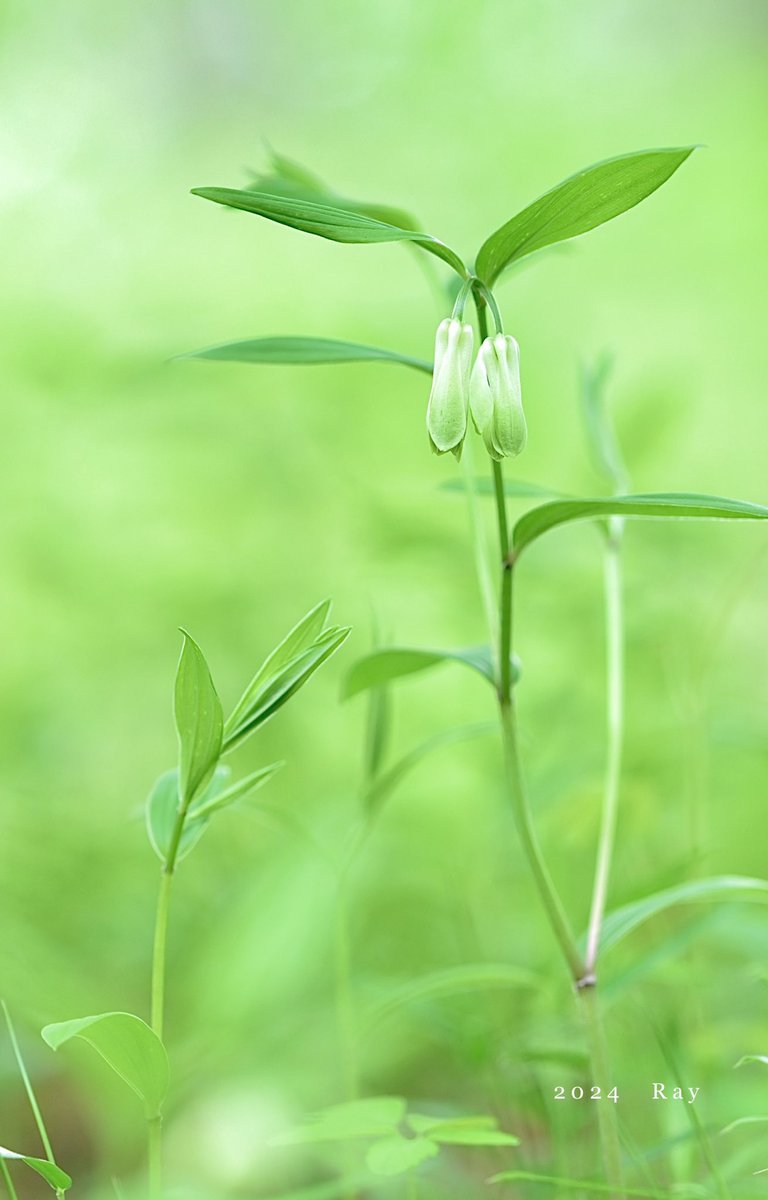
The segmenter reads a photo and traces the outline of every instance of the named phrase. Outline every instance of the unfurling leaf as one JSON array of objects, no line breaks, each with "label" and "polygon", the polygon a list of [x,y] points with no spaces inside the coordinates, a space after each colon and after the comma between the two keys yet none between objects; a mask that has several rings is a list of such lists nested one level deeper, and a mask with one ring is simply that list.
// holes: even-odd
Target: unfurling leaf
[{"label": "unfurling leaf", "polygon": [[405,241],[414,243],[440,258],[462,277],[466,277],[467,269],[457,254],[442,242],[428,234],[374,219],[359,212],[303,200],[263,192],[214,187],[193,189],[192,194],[220,204],[249,212],[307,233],[342,243],[365,244]]},{"label": "unfurling leaf", "polygon": [[433,367],[432,363],[393,351],[332,339],[313,337],[278,336],[227,343],[185,354],[178,357],[251,364],[276,365],[302,365],[333,364],[372,361],[404,365],[428,374],[432,373]]},{"label": "unfurling leaf", "polygon": [[130,1013],[112,1012],[49,1025],[42,1030],[42,1037],[52,1049],[57,1050],[64,1044],[74,1038],[80,1038],[89,1044],[127,1084],[144,1103],[147,1119],[153,1119],[159,1115],[167,1092],[169,1080],[169,1066],[166,1052],[162,1042],[147,1024],[138,1017]]},{"label": "unfurling leaf", "polygon": [[[147,800],[146,813],[147,831],[151,845],[162,862],[166,862],[171,848],[174,829],[180,808],[179,771],[175,768],[166,772],[158,778]],[[202,790],[185,820],[175,861],[180,861],[190,853],[204,832],[208,822],[207,809],[227,787],[231,772],[229,767],[220,765],[215,770],[213,776],[206,787]]]},{"label": "unfurling leaf", "polygon": [[185,808],[195,795],[210,779],[220,756],[222,747],[223,718],[220,700],[215,690],[207,664],[200,649],[188,633],[182,631],[184,640],[176,678],[175,697],[175,714],[180,746],[180,788],[182,803]]},{"label": "unfurling leaf", "polygon": [[507,266],[543,247],[577,237],[629,210],[659,188],[689,156],[695,147],[684,147],[637,152],[600,162],[573,175],[542,196],[502,226],[486,240],[478,254],[476,272],[489,287]]}]

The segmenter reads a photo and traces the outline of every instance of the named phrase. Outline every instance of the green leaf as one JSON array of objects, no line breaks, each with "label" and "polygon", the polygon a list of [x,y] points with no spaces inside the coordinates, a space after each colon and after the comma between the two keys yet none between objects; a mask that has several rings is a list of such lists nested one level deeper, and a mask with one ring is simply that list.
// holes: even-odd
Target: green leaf
[{"label": "green leaf", "polygon": [[[414,767],[431,753],[445,746],[498,732],[498,722],[484,722],[448,730],[436,735],[417,746],[384,772],[370,780],[364,794],[365,807],[372,813],[379,811],[390,795]],[[371,689],[371,696],[381,695],[382,689]]]},{"label": "green leaf", "polygon": [[304,1124],[275,1139],[276,1144],[284,1145],[355,1140],[382,1136],[394,1130],[405,1116],[407,1102],[400,1096],[379,1096],[331,1106],[316,1114]]},{"label": "green leaf", "polygon": [[47,1160],[21,1154],[15,1152],[0,1146],[0,1159],[21,1161],[38,1173],[50,1186],[54,1191],[64,1192],[72,1188],[72,1180],[70,1176],[54,1163]]},{"label": "green leaf", "polygon": [[73,1038],[80,1038],[88,1043],[128,1085],[144,1103],[147,1119],[159,1117],[169,1084],[169,1064],[163,1043],[146,1023],[131,1013],[111,1012],[49,1025],[42,1030],[42,1038],[54,1051]]},{"label": "green leaf", "polygon": [[[744,1055],[736,1064],[737,1068],[745,1064],[754,1063],[760,1063],[768,1066],[768,1056],[762,1055]],[[767,1118],[755,1118],[762,1120]]]},{"label": "green leaf", "polygon": [[618,516],[660,519],[721,519],[762,520],[768,518],[768,508],[762,505],[714,496],[691,493],[654,493],[591,499],[557,500],[530,510],[514,526],[513,545],[517,554],[543,534],[561,524],[582,520]]},{"label": "green leaf", "polygon": [[[417,648],[395,647],[374,651],[356,661],[348,673],[342,691],[342,698],[347,699],[361,692],[422,671],[445,662],[457,662],[471,668],[493,684],[495,683],[495,671],[492,653],[489,647],[482,646],[458,650],[436,650]],[[516,679],[519,675],[518,666],[514,661],[513,670]]]},{"label": "green leaf", "polygon": [[269,781],[285,764],[277,761],[250,774],[223,791],[209,795],[210,789],[194,804],[189,816],[196,823],[207,820],[215,813],[231,805],[249,798]]},{"label": "green leaf", "polygon": [[[561,497],[565,495],[561,490],[546,486],[515,479],[505,479],[504,484],[504,494],[511,499],[535,497]],[[486,477],[478,477],[471,480],[471,485],[473,493],[480,496],[495,497],[495,488],[492,480]],[[465,492],[467,488],[467,481],[460,477],[455,477],[444,482],[439,485],[441,491],[454,492]]]},{"label": "green leaf", "polygon": [[541,985],[541,979],[529,970],[496,963],[477,963],[435,970],[396,986],[375,1005],[371,1012],[371,1018],[375,1023],[398,1010],[423,1001],[437,1000],[453,996],[478,992],[527,988],[535,989]]},{"label": "green leaf", "polygon": [[250,706],[246,706],[236,721],[232,716],[225,730],[224,748],[228,751],[273,716],[341,646],[351,632],[349,628],[332,627],[325,631],[314,643],[290,660],[274,674],[268,675],[252,696]]},{"label": "green leaf", "polygon": [[338,194],[321,180],[317,174],[290,158],[273,151],[270,155],[271,172],[255,173],[250,182],[250,190],[314,201],[353,212],[408,229],[417,229],[419,224],[414,216],[404,210],[387,205],[353,200]]},{"label": "green leaf", "polygon": [[449,1118],[438,1118],[417,1114],[410,1114],[406,1121],[417,1134],[422,1135],[438,1144],[447,1144],[473,1146],[514,1146],[519,1144],[519,1138],[499,1130],[496,1119],[487,1115]]},{"label": "green leaf", "polygon": [[574,174],[539,198],[492,234],[482,246],[477,259],[477,273],[490,287],[507,266],[543,247],[579,236],[632,208],[660,187],[690,155],[695,147],[686,147],[637,152],[603,161]]},{"label": "green leaf", "polygon": [[404,1174],[416,1168],[423,1162],[436,1156],[439,1152],[438,1147],[431,1141],[425,1138],[406,1138],[399,1134],[395,1134],[373,1144],[366,1155],[366,1163],[370,1171],[379,1176],[390,1177]]},{"label": "green leaf", "polygon": [[338,340],[314,337],[295,337],[287,336],[255,339],[226,343],[179,356],[182,360],[190,358],[253,364],[273,364],[298,365],[331,364],[371,361],[389,362],[404,365],[431,375],[433,371],[433,363],[388,350]]},{"label": "green leaf", "polygon": [[360,213],[310,201],[290,198],[262,192],[214,187],[192,189],[192,194],[229,207],[237,208],[302,231],[341,243],[366,244],[402,241],[413,242],[443,260],[463,278],[467,276],[466,266],[455,252],[431,235],[377,220]]},{"label": "green leaf", "polygon": [[656,915],[675,906],[705,902],[725,902],[736,901],[768,903],[768,882],[759,879],[739,876],[721,876],[686,882],[635,901],[607,914],[603,925],[600,946],[603,952],[611,949],[637,928]]},{"label": "green leaf", "polygon": [[[492,1183],[523,1182],[537,1183],[580,1191],[587,1195],[593,1192],[615,1194],[615,1186],[599,1181],[572,1179],[568,1177],[558,1177],[523,1171],[504,1171],[493,1176],[487,1182]],[[647,1197],[653,1200],[686,1200],[686,1196],[699,1195],[698,1191],[685,1192],[684,1188],[676,1187],[674,1192],[662,1192],[658,1188],[648,1189],[641,1189],[622,1186],[622,1196]],[[694,1190],[697,1185],[691,1185]]]},{"label": "green leaf", "polygon": [[273,1195],[264,1200],[347,1200],[350,1195],[362,1189],[364,1181],[361,1174],[334,1179],[318,1185]]},{"label": "green leaf", "polygon": [[187,805],[212,776],[222,750],[223,718],[220,700],[216,692],[203,654],[189,634],[182,630],[184,640],[176,678],[175,697],[175,715],[180,744],[180,788],[183,805]]},{"label": "green leaf", "polygon": [[[147,800],[146,819],[148,836],[153,849],[162,862],[166,862],[171,845],[173,833],[180,806],[179,775],[178,768],[166,772],[158,778]],[[188,813],[185,821],[177,854],[177,862],[188,855],[200,839],[208,823],[206,813],[200,810],[216,803],[216,798],[221,796],[231,775],[231,769],[226,766],[217,766],[212,778]]]}]

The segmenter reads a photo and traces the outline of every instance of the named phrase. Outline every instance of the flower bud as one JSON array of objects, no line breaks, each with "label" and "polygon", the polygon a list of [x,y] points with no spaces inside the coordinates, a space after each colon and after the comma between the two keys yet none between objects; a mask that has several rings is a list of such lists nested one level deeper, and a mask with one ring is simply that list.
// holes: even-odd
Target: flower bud
[{"label": "flower bud", "polygon": [[434,374],[427,412],[427,426],[433,451],[441,455],[451,450],[459,458],[466,431],[469,385],[474,336],[472,326],[454,318],[446,318],[439,325],[436,336]]},{"label": "flower bud", "polygon": [[519,347],[514,338],[507,335],[498,334],[485,339],[480,348],[470,379],[470,407],[474,424],[483,438],[489,454],[498,461],[505,457],[516,457],[525,447],[527,439],[527,426],[522,406],[519,367]]}]

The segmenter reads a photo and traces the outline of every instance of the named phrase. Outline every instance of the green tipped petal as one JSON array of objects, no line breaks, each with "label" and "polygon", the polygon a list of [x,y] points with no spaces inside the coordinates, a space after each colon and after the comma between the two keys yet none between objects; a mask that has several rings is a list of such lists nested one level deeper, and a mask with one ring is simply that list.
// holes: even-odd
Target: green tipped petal
[{"label": "green tipped petal", "polygon": [[447,318],[437,327],[434,376],[427,411],[427,427],[433,450],[440,455],[452,451],[458,458],[466,434],[469,382],[474,337],[472,326],[453,318]]}]

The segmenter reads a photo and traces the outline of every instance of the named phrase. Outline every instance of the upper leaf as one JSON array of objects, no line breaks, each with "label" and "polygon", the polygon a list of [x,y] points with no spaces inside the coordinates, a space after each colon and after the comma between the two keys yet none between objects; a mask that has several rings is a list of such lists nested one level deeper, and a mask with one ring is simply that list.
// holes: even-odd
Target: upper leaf
[{"label": "upper leaf", "polygon": [[720,497],[690,493],[654,493],[600,498],[558,500],[532,509],[515,524],[513,536],[513,548],[518,554],[528,545],[550,529],[567,522],[613,516],[639,517],[643,518],[738,519],[762,520],[768,518],[768,507],[762,505]]},{"label": "upper leaf", "polygon": [[19,1161],[23,1162],[43,1177],[53,1190],[60,1193],[69,1190],[72,1186],[72,1178],[56,1164],[48,1160],[21,1154],[0,1146],[0,1158]]},{"label": "upper leaf", "polygon": [[194,188],[191,193],[223,205],[243,210],[308,233],[342,243],[361,244],[406,241],[415,243],[443,260],[462,277],[467,277],[467,268],[458,255],[442,242],[428,234],[377,220],[361,213],[314,202],[262,192],[224,188]]},{"label": "upper leaf", "polygon": [[[476,671],[491,683],[495,682],[493,657],[487,645],[458,650],[437,650],[417,648],[393,647],[374,651],[357,660],[348,673],[343,687],[343,698],[349,698],[360,692],[427,669],[447,661],[458,662]],[[513,668],[517,673],[517,666],[513,663]]]},{"label": "upper leaf", "polygon": [[309,337],[293,337],[288,336],[254,339],[222,344],[183,355],[178,357],[255,364],[280,364],[303,365],[377,361],[398,363],[429,374],[434,370],[432,363],[388,350],[332,339]]},{"label": "upper leaf", "polygon": [[[174,768],[161,775],[154,785],[147,801],[146,818],[148,837],[155,852],[164,864],[167,860],[172,845],[174,831],[180,808],[179,775],[178,769]],[[227,786],[231,773],[230,767],[218,765],[206,787],[201,792],[194,806],[187,814],[176,854],[176,862],[180,861],[188,855],[197,843],[205,830],[210,813]]]},{"label": "upper leaf", "polygon": [[610,220],[638,204],[662,185],[690,155],[695,146],[637,152],[610,159],[584,169],[557,185],[511,219],[488,238],[478,254],[476,272],[490,286],[509,264],[545,246],[576,237]]},{"label": "upper leaf", "polygon": [[49,1025],[42,1030],[42,1037],[54,1051],[71,1039],[79,1037],[92,1046],[97,1052],[144,1102],[147,1119],[153,1119],[159,1115],[168,1089],[169,1069],[167,1055],[162,1042],[147,1024],[138,1017],[130,1013],[112,1012]]},{"label": "upper leaf", "polygon": [[182,630],[184,639],[177,673],[175,691],[175,714],[180,743],[180,789],[182,804],[186,807],[199,789],[205,785],[212,775],[222,749],[223,719],[221,704],[215,689],[203,654],[189,634]]}]

